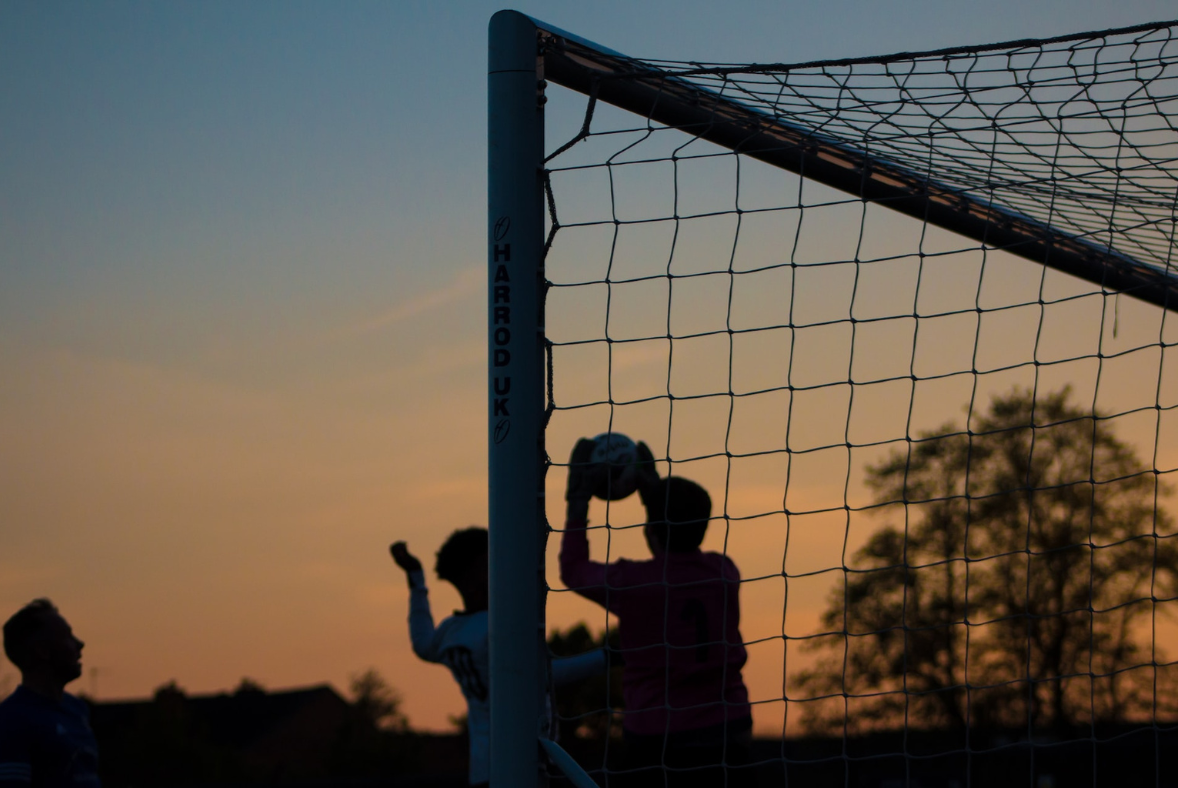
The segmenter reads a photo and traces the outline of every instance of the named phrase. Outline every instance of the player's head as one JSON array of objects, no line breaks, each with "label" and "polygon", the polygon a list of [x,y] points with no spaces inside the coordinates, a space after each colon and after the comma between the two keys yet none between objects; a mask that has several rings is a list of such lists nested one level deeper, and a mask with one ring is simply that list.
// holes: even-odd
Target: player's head
[{"label": "player's head", "polygon": [[42,598],[33,601],[15,613],[3,626],[4,651],[8,658],[24,674],[39,673],[63,685],[81,676],[81,653],[84,643],[74,635],[69,625],[50,601]]},{"label": "player's head", "polygon": [[437,553],[435,571],[439,578],[452,583],[460,588],[480,579],[485,585],[486,579],[488,551],[488,532],[486,528],[478,527],[470,527],[453,532]]},{"label": "player's head", "polygon": [[679,477],[670,476],[654,482],[643,490],[643,500],[647,513],[646,538],[653,553],[665,552],[686,553],[698,549],[703,540],[711,514],[711,500],[706,490],[695,482]]}]

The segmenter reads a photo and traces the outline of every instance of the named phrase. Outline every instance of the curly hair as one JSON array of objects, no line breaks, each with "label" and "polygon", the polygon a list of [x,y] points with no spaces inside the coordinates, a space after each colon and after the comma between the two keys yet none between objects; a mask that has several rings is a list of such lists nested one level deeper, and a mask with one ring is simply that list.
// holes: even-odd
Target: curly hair
[{"label": "curly hair", "polygon": [[47,598],[34,599],[9,618],[3,627],[3,644],[5,654],[15,666],[23,671],[28,667],[29,657],[28,649],[30,641],[42,628],[48,615],[59,615],[58,608]]},{"label": "curly hair", "polygon": [[488,555],[488,532],[486,528],[476,526],[457,530],[450,536],[437,553],[435,572],[439,578],[453,583],[458,581],[481,561],[485,563]]}]

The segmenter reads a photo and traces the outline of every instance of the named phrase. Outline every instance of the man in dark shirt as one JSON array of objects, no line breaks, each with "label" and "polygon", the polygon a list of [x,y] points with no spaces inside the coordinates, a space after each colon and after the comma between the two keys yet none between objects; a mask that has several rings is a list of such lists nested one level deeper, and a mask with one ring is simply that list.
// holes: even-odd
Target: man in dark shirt
[{"label": "man in dark shirt", "polygon": [[73,633],[69,625],[48,599],[38,599],[27,605],[11,617],[3,627],[4,649],[9,659],[21,671],[22,681],[17,690],[0,704],[0,788],[58,787],[99,788],[100,784],[97,774],[97,747],[85,703],[64,691],[64,686],[81,675],[81,652],[84,645]]}]

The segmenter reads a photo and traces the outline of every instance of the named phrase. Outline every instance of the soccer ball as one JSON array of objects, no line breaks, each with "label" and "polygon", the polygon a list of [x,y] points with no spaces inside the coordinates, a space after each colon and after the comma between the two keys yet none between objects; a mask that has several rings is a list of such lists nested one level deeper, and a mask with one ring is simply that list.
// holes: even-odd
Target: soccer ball
[{"label": "soccer ball", "polygon": [[594,495],[604,500],[619,500],[632,494],[638,488],[639,478],[637,445],[628,437],[619,433],[604,433],[594,438],[595,445],[591,457],[591,462],[608,465],[610,474],[604,476]]}]

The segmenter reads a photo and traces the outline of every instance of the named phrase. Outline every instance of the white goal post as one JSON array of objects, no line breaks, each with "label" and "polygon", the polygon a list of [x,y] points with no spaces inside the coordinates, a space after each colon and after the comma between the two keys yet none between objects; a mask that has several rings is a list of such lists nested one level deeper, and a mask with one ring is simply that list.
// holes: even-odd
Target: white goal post
[{"label": "white goal post", "polygon": [[491,782],[496,785],[533,786],[543,783],[539,741],[544,725],[547,684],[544,562],[546,535],[543,488],[545,456],[544,447],[543,225],[544,97],[538,73],[537,26],[521,14],[501,12],[490,23],[488,142],[489,494],[489,538],[491,713]]}]

